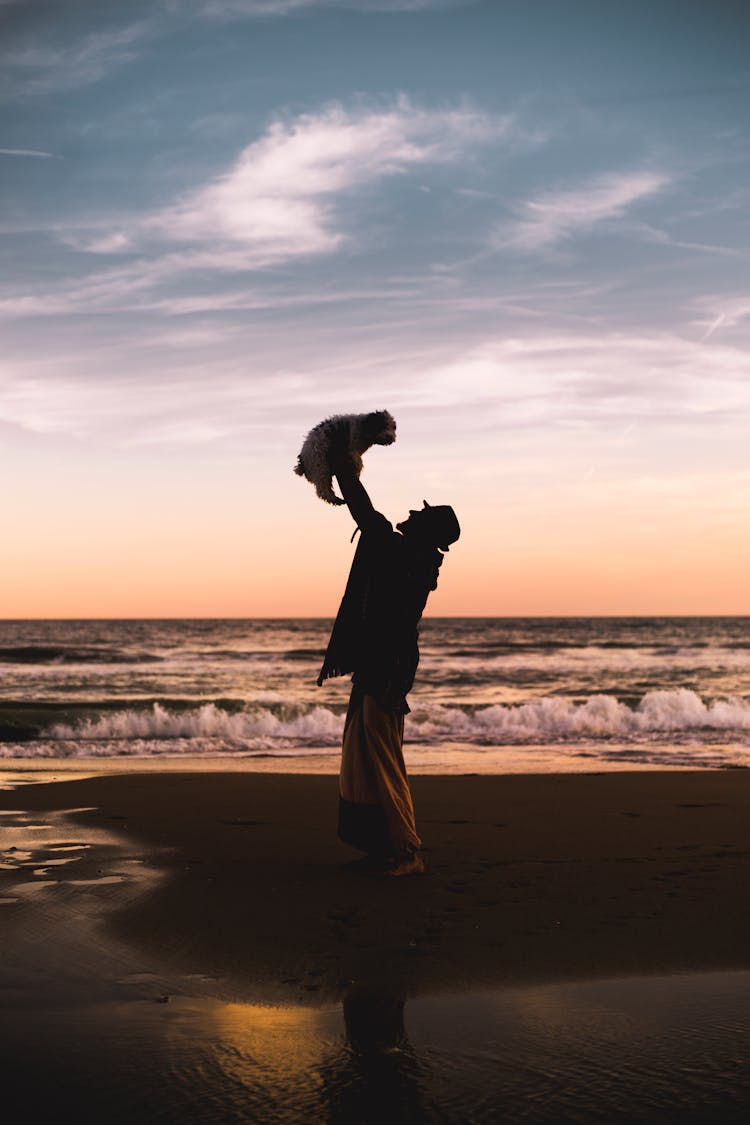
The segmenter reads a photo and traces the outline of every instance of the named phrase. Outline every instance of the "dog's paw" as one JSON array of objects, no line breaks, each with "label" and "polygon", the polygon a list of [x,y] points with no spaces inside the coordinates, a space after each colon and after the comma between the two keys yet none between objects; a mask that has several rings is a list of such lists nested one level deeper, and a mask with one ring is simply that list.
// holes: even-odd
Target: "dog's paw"
[{"label": "dog's paw", "polygon": [[330,480],[320,482],[316,482],[315,488],[316,494],[319,498],[329,504],[338,506],[345,503],[333,490],[332,484]]}]

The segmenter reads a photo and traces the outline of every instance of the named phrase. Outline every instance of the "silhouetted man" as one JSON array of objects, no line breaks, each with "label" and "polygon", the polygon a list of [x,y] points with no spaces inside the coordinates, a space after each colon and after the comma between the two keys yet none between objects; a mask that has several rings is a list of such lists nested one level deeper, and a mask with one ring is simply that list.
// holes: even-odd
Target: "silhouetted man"
[{"label": "silhouetted man", "polygon": [[405,714],[409,711],[406,697],[412,686],[419,658],[418,625],[430,591],[436,588],[444,551],[460,537],[460,527],[452,507],[425,505],[396,526],[398,531],[375,508],[348,460],[341,459],[333,466],[341,492],[361,532],[361,536],[317,684],[330,677],[352,673],[352,691],[345,723],[340,776],[339,838],[368,854],[378,872],[393,876],[421,873],[424,869],[402,749]]}]

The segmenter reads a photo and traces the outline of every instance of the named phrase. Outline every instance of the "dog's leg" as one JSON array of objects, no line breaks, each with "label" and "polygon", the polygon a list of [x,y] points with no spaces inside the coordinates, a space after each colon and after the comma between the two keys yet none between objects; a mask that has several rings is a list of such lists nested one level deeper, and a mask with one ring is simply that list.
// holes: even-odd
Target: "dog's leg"
[{"label": "dog's leg", "polygon": [[342,505],[346,502],[337,496],[333,490],[331,477],[327,477],[326,479],[316,482],[315,487],[316,492],[319,498],[330,504],[338,506]]}]

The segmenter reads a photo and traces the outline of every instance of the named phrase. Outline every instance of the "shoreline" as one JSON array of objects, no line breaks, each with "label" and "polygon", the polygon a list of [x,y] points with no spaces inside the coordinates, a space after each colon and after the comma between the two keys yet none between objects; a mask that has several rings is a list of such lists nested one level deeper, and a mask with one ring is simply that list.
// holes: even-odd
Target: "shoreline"
[{"label": "shoreline", "polygon": [[[457,777],[479,775],[491,777],[574,775],[641,772],[649,773],[741,771],[750,767],[743,764],[720,761],[713,763],[692,760],[665,764],[664,760],[648,761],[629,755],[648,752],[648,746],[614,743],[606,745],[607,757],[596,757],[603,747],[585,743],[540,743],[479,748],[465,744],[435,744],[424,746],[406,742],[404,752],[409,776]],[[0,757],[0,787],[4,775],[78,773],[87,775],[143,772],[260,773],[287,775],[338,775],[341,751],[338,745],[306,748],[301,752],[200,753],[108,754],[58,757],[38,755]],[[730,753],[734,745],[716,745],[703,748],[714,753]],[[674,753],[699,749],[695,746],[675,746]]]}]

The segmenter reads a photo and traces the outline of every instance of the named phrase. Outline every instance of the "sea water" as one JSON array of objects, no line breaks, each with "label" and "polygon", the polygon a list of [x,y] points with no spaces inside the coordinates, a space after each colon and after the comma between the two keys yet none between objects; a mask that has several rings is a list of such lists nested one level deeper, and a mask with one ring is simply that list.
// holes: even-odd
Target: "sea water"
[{"label": "sea water", "polygon": [[[405,728],[409,764],[439,772],[642,767],[726,767],[750,765],[750,618],[598,618],[427,618],[421,624],[421,659]],[[320,619],[208,620],[0,621],[0,757],[37,759],[230,757],[282,769],[303,768],[306,761],[326,759],[333,769],[350,686],[347,678],[315,684],[332,621]]]}]

